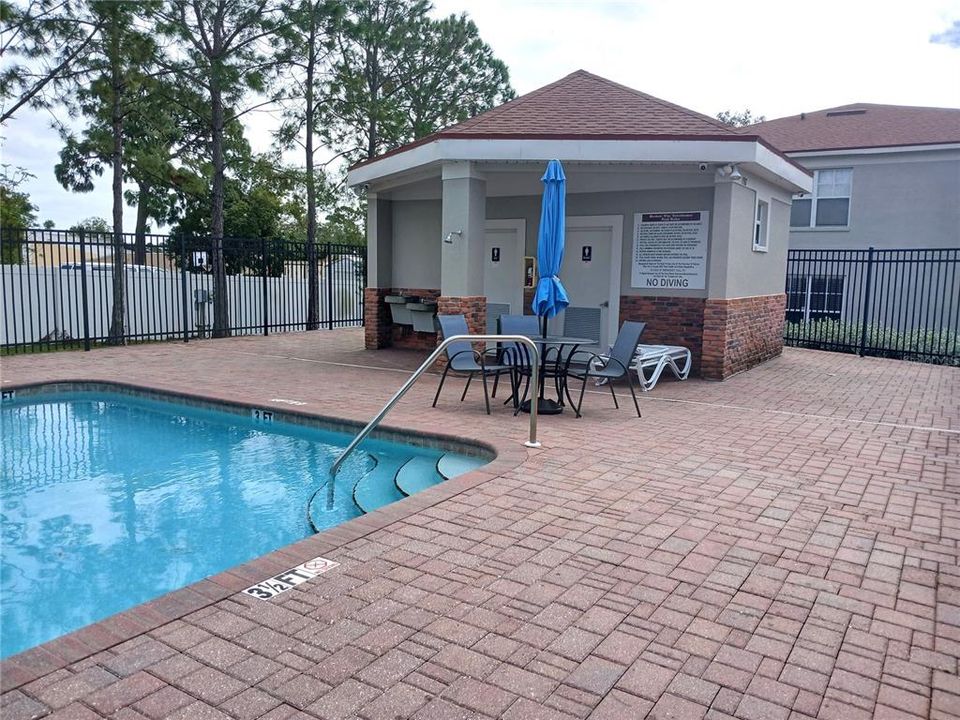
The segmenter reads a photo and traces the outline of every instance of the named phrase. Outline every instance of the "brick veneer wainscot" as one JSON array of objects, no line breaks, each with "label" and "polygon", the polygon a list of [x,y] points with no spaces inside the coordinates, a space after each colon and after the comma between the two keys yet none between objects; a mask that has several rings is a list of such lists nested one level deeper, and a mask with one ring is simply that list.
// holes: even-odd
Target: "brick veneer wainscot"
[{"label": "brick veneer wainscot", "polygon": [[[391,333],[392,345],[399,348],[430,351],[437,346],[437,332],[429,332],[415,331],[412,326],[402,325],[392,325]],[[422,300],[437,301],[440,295],[439,289],[393,288],[390,294],[405,296],[413,296],[418,297]]]},{"label": "brick veneer wainscot", "polygon": [[433,332],[418,332],[413,330],[412,326],[399,326],[392,323],[390,309],[384,299],[387,295],[417,296],[425,300],[437,300],[440,294],[439,289],[387,288],[368,288],[364,290],[365,313],[365,349],[378,349],[393,346],[408,349],[432,350],[437,344],[437,334]]},{"label": "brick veneer wainscot", "polygon": [[641,341],[646,344],[680,345],[690,349],[692,358],[692,372],[699,373],[701,361],[705,298],[674,297],[620,296],[620,321],[637,321],[647,323]]},{"label": "brick veneer wainscot", "polygon": [[465,316],[468,328],[470,334],[485,334],[487,329],[487,300],[485,296],[440,296],[438,300],[438,315],[462,314]]},{"label": "brick veneer wainscot", "polygon": [[713,299],[674,297],[621,296],[620,319],[647,322],[642,339],[643,344],[683,345],[691,350],[693,373],[709,379],[723,379],[782,354],[784,314],[786,295],[779,294],[733,299]]},{"label": "brick veneer wainscot", "polygon": [[704,378],[723,379],[752,367],[782,354],[786,294],[771,295],[729,299],[709,299],[705,301],[701,374]]},{"label": "brick veneer wainscot", "polygon": [[391,342],[391,321],[389,309],[383,299],[392,292],[389,288],[382,288],[366,287],[364,291],[364,343],[366,349],[371,350],[388,347]]}]

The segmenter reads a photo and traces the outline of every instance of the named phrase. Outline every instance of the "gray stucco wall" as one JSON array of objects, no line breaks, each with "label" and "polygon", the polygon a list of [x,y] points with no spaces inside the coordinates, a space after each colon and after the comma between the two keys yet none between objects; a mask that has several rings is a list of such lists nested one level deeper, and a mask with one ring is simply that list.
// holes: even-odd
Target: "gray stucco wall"
[{"label": "gray stucco wall", "polygon": [[[567,216],[619,215],[623,217],[623,234],[621,295],[704,297],[739,297],[783,293],[787,243],[789,208],[784,202],[777,202],[767,189],[760,189],[761,197],[770,201],[769,251],[761,254],[752,250],[753,225],[757,188],[738,186],[734,187],[731,218],[722,220],[730,223],[731,245],[722,249],[726,256],[726,280],[720,288],[702,290],[631,288],[631,275],[634,214],[638,212],[705,210],[711,212],[710,255],[715,252],[712,226],[718,220],[714,212],[714,186],[700,188],[573,194],[567,196]],[[408,288],[441,288],[441,224],[442,206],[440,200],[392,201],[391,225],[394,237],[392,257],[392,286]],[[526,219],[525,254],[535,255],[541,200],[539,196],[488,197],[486,203],[487,219]],[[711,267],[714,259],[709,257],[707,265]]]},{"label": "gray stucco wall", "polygon": [[789,224],[789,196],[782,194],[778,198],[759,191],[760,199],[769,202],[768,233],[767,252],[753,251],[753,240],[758,190],[751,187],[733,186],[730,246],[728,252],[725,286],[720,292],[711,292],[711,297],[733,298],[784,293]]},{"label": "gray stucco wall", "polygon": [[792,229],[790,233],[790,247],[796,249],[842,249],[875,247],[892,248],[960,247],[960,159],[935,160],[927,153],[916,157],[888,156],[886,160],[872,156],[857,158],[848,156],[796,158],[809,169],[836,167],[853,167],[850,225],[844,229]]},{"label": "gray stucco wall", "polygon": [[418,200],[413,201],[396,201],[392,202],[393,258],[392,285],[398,288],[427,289],[441,289],[441,200]]},{"label": "gray stucco wall", "polygon": [[[623,250],[621,280],[621,294],[627,295],[707,297],[707,290],[660,289],[635,289],[630,287],[631,279],[634,213],[641,212],[701,210],[713,211],[713,186],[701,188],[570,194],[566,198],[566,214],[570,216],[623,215]],[[526,255],[535,255],[540,216],[541,198],[537,196],[518,197],[488,197],[487,202],[487,218],[492,219],[511,219],[522,218],[526,220]]]}]

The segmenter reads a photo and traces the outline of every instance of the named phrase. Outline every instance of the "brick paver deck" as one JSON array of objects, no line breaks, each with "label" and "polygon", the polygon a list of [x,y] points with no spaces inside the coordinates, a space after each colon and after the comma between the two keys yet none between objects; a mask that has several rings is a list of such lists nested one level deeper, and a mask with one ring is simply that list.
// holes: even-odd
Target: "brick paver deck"
[{"label": "brick paver deck", "polygon": [[[454,385],[446,389],[438,409],[428,407],[437,380],[428,377],[390,416],[390,424],[487,440],[502,452],[493,465],[315,537],[115,622],[3,662],[3,718],[300,718],[561,720],[571,718],[838,718],[960,716],[960,569],[960,370],[807,351],[788,350],[783,357],[722,383],[665,383],[642,398],[643,420],[625,403],[615,411],[607,394],[588,395],[582,421],[566,415],[541,419],[542,451],[522,448],[526,422],[499,406],[488,419],[478,393],[461,405]],[[265,405],[278,398],[299,400],[307,411],[365,421],[388,398],[420,356],[399,351],[363,352],[360,332],[349,330],[3,359],[3,385],[58,379],[105,379]],[[245,584],[319,553],[342,565],[267,603],[235,593]],[[166,623],[163,611],[183,616]]]}]

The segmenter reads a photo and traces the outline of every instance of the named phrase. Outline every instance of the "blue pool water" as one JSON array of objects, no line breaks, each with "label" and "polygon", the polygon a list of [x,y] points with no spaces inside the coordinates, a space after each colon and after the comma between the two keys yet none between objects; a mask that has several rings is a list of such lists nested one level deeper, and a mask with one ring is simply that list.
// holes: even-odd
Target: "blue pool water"
[{"label": "blue pool water", "polygon": [[[325,483],[330,466],[350,436],[281,422],[264,425],[241,415],[121,394],[70,393],[5,401],[0,408],[3,441],[0,456],[0,523],[0,657],[7,656],[283,546],[363,513],[353,494],[367,511],[443,479],[439,474],[429,475],[444,451],[383,442],[365,443],[340,469],[330,507]],[[486,461],[450,455],[467,470]],[[410,461],[403,491],[397,485],[398,470]],[[410,475],[424,466],[428,474],[412,481]]]}]

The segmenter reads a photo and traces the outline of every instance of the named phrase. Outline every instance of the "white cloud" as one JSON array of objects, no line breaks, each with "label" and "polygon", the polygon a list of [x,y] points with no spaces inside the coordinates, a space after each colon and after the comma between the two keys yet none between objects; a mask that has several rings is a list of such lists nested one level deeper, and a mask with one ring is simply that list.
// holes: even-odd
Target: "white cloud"
[{"label": "white cloud", "polygon": [[960,51],[930,42],[930,37],[960,16],[960,2],[931,0],[892,4],[857,1],[813,0],[791,4],[766,0],[619,2],[508,0],[435,0],[437,14],[467,11],[496,53],[508,64],[515,87],[523,94],[581,68],[712,116],[721,110],[747,108],[771,118],[853,102],[869,102],[960,107]]}]

